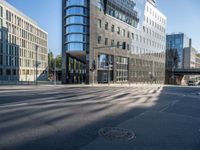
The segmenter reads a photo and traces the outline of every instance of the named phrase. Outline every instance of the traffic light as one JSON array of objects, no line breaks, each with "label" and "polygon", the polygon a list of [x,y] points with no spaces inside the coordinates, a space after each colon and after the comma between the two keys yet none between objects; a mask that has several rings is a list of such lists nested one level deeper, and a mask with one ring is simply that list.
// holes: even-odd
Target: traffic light
[{"label": "traffic light", "polygon": [[126,42],[123,42],[122,45],[122,49],[125,50],[126,50]]}]

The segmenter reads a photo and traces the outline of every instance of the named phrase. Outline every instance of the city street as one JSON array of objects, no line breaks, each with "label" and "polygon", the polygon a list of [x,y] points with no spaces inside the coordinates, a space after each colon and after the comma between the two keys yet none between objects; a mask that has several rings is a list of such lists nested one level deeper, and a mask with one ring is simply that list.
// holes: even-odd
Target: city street
[{"label": "city street", "polygon": [[[114,86],[110,87],[104,86],[93,87],[85,86],[67,86],[63,85],[51,86],[0,86],[0,150],[200,150],[200,87],[194,87],[162,86],[150,85]],[[136,137],[130,140],[122,139],[115,139],[111,140],[99,135],[99,130],[106,127],[119,127],[134,132]]]}]

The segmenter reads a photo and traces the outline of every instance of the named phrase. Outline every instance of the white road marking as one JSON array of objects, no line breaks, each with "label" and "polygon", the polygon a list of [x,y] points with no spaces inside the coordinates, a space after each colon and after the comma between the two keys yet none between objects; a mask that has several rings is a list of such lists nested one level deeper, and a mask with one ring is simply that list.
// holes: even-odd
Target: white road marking
[{"label": "white road marking", "polygon": [[160,112],[163,112],[169,108],[173,106],[177,103],[181,101],[180,100],[176,100],[172,102],[162,109],[161,108]]}]

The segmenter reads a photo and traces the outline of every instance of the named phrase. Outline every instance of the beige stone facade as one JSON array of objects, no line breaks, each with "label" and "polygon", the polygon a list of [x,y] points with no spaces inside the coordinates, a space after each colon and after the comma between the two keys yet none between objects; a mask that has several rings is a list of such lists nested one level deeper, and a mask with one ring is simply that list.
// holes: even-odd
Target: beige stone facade
[{"label": "beige stone facade", "polygon": [[48,57],[47,52],[48,54],[48,36],[47,32],[40,28],[36,22],[22,13],[4,0],[0,0],[0,80],[8,80],[17,81],[15,80],[24,81],[32,81],[36,80],[36,63],[38,66],[38,73],[37,79],[46,80],[47,75]]}]

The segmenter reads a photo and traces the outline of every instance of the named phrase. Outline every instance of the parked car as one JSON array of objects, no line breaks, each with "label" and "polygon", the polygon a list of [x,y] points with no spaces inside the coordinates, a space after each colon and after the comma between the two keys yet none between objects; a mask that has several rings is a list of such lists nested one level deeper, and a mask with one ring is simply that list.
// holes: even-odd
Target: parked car
[{"label": "parked car", "polygon": [[195,81],[190,81],[192,80],[188,81],[188,86],[195,86],[196,85]]}]

